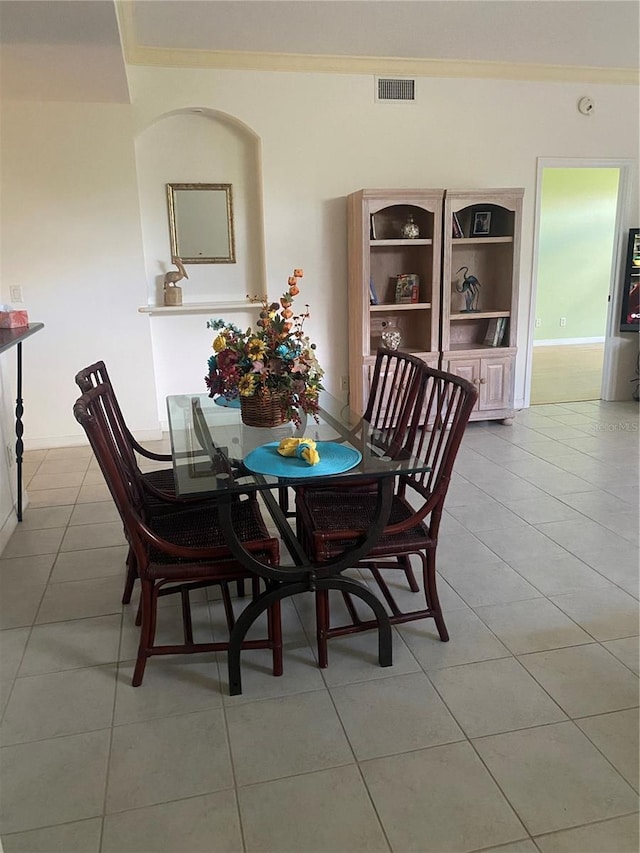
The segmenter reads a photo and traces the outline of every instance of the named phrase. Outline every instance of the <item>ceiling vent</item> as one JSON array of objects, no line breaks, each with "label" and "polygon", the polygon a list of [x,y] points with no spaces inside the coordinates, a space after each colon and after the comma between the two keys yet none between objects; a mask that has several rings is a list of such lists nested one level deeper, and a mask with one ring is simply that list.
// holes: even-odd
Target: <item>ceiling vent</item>
[{"label": "ceiling vent", "polygon": [[383,102],[415,102],[415,80],[404,78],[377,78],[376,83],[376,100]]}]

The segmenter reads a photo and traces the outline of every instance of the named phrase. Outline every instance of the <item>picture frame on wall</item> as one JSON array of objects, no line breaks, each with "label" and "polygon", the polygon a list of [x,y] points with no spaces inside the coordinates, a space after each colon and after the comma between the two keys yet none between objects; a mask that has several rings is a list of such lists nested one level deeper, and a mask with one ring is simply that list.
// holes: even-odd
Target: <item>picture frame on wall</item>
[{"label": "picture frame on wall", "polygon": [[490,234],[491,218],[491,211],[476,211],[474,214],[472,226],[471,236],[487,236]]}]

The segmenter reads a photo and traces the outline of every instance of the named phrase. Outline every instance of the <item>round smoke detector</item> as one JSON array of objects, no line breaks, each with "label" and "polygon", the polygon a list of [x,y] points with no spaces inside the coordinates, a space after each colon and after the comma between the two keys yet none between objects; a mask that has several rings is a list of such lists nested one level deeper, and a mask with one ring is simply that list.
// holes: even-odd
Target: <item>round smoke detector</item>
[{"label": "round smoke detector", "polygon": [[582,97],[578,103],[578,109],[581,114],[585,115],[589,115],[593,113],[594,109],[594,103],[592,99],[588,97]]}]

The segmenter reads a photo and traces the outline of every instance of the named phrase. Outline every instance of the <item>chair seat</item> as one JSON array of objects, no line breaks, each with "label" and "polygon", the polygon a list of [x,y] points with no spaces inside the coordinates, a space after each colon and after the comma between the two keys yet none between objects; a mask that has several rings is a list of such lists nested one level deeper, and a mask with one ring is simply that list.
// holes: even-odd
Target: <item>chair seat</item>
[{"label": "chair seat", "polygon": [[[297,496],[296,506],[303,531],[313,536],[315,557],[321,559],[337,556],[352,544],[358,530],[366,530],[374,519],[377,499],[375,493],[343,490],[336,491],[308,489]],[[431,541],[427,525],[421,523],[399,534],[382,535],[375,547],[370,552],[368,557],[373,558],[391,554],[408,554],[431,547]],[[401,523],[414,516],[415,510],[405,499],[396,495],[393,499],[388,525]],[[353,535],[346,535],[344,539],[328,540],[323,535],[332,533],[354,531]]]},{"label": "chair seat", "polygon": [[[231,555],[219,525],[215,506],[211,505],[172,513],[153,518],[149,524],[152,531],[171,544],[187,548],[220,549],[219,561],[221,566],[228,562],[230,567],[229,580],[241,576],[246,576],[246,570],[242,569]],[[233,527],[240,541],[246,544],[247,549],[259,554],[278,553],[278,541],[270,537],[262,519],[257,501],[253,500],[234,501],[231,508]],[[211,575],[211,564],[217,560],[214,555],[202,560],[181,558],[149,546],[149,576],[179,579]]]},{"label": "chair seat", "polygon": [[172,495],[175,495],[175,486],[174,473],[172,468],[165,468],[142,473],[143,479],[152,486],[157,489]]}]

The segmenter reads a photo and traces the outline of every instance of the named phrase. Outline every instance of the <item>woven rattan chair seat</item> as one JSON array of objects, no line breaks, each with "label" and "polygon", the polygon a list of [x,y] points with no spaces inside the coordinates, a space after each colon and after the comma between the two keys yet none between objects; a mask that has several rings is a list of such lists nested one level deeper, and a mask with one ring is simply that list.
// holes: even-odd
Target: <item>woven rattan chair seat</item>
[{"label": "woven rattan chair seat", "polygon": [[[370,492],[315,490],[305,491],[304,498],[304,515],[309,529],[316,533],[332,533],[337,531],[366,530],[375,516],[376,502],[376,494]],[[429,534],[426,526],[421,523],[399,534],[382,536],[369,556],[374,557],[380,554],[388,554],[390,550],[397,554],[413,552],[417,549],[423,549],[429,545]],[[394,495],[390,518],[388,524],[398,524],[410,518],[415,514],[415,509],[404,499]],[[338,554],[354,541],[351,536],[344,539],[325,544],[332,554]]]},{"label": "woven rattan chair seat", "polygon": [[[220,561],[232,560],[224,536],[220,528],[215,506],[209,506],[186,510],[156,517],[149,524],[153,531],[168,542],[182,547],[193,548],[221,549]],[[253,500],[233,502],[231,510],[234,530],[243,543],[262,542],[269,539],[269,534],[262,520],[257,502]],[[198,566],[201,562],[204,571],[217,557],[200,560],[185,559],[171,555],[154,547],[150,547],[149,552],[150,563],[158,566],[157,574],[166,577],[170,564]]]},{"label": "woven rattan chair seat", "polygon": [[175,494],[175,485],[173,468],[167,468],[165,469],[159,469],[147,472],[143,472],[142,476],[144,480],[157,489],[172,495]]}]

